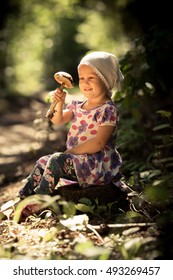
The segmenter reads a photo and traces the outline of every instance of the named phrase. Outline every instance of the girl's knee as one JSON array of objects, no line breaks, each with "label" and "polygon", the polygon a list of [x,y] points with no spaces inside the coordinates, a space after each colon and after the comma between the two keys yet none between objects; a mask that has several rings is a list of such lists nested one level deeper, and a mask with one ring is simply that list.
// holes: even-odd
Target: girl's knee
[{"label": "girl's knee", "polygon": [[62,153],[56,153],[52,154],[49,158],[49,162],[52,161],[59,161],[57,160],[61,159],[61,157]]},{"label": "girl's knee", "polygon": [[48,161],[51,156],[52,155],[45,155],[47,156],[43,156],[38,159],[36,163],[37,163],[37,165],[44,169]]},{"label": "girl's knee", "polygon": [[63,168],[63,167],[66,162],[68,158],[69,160],[69,156],[68,154],[60,153],[54,153],[54,155],[53,153],[49,159],[48,164],[49,165],[58,166],[62,168]]}]

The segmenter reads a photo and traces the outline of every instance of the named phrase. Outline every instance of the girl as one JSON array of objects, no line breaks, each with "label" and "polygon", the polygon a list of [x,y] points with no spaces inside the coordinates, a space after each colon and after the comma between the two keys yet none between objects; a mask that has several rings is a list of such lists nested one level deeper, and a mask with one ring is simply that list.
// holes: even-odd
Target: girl
[{"label": "girl", "polygon": [[52,195],[56,186],[61,178],[73,180],[77,180],[81,188],[93,185],[101,185],[108,184],[114,180],[120,169],[122,161],[120,156],[115,147],[115,142],[118,123],[118,115],[116,106],[111,99],[112,90],[115,86],[116,90],[120,90],[123,77],[119,67],[117,59],[113,54],[105,52],[97,51],[86,55],[80,62],[78,66],[79,86],[81,92],[86,98],[85,102],[78,101],[74,101],[63,110],[66,94],[59,89],[55,90],[52,96],[52,100],[58,102],[55,108],[55,113],[51,120],[54,125],[61,125],[68,122],[72,122],[67,135],[66,150],[60,153],[58,152],[51,155],[44,156],[39,159],[35,167],[27,179],[27,183],[19,192],[19,197],[24,198],[35,193]]}]

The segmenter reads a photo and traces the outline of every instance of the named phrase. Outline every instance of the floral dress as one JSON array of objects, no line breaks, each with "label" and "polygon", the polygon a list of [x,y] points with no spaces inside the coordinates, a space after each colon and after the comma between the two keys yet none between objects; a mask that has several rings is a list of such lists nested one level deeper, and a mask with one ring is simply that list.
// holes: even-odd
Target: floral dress
[{"label": "floral dress", "polygon": [[[99,152],[92,154],[85,154],[77,155],[60,152],[62,153],[57,152],[51,155],[45,155],[38,160],[33,170],[28,177],[24,187],[19,192],[19,196],[22,198],[35,193],[48,194],[52,194],[55,188],[64,185],[78,183],[83,188],[93,185],[99,185],[108,184],[113,181],[118,187],[123,188],[123,184],[117,180],[116,176],[119,172],[122,161],[120,156],[115,147],[116,129],[113,134],[112,134],[105,147]],[[85,110],[82,108],[83,102],[74,101],[67,106],[73,113],[73,117],[67,137],[66,146],[68,150],[96,136],[99,126],[109,125],[117,127],[118,119],[117,109],[114,103],[110,101],[91,110]]]},{"label": "floral dress", "polygon": [[[89,185],[99,185],[108,184],[113,181],[119,170],[122,163],[121,157],[115,147],[116,133],[116,128],[113,134],[112,134],[105,147],[101,151],[91,154],[71,155],[73,162],[74,167],[78,182],[81,187],[86,187]],[[117,127],[118,123],[118,117],[117,108],[113,102],[114,101],[109,101],[100,106],[90,110],[84,110],[82,107],[85,102],[75,101],[71,101],[73,102],[66,107],[73,112],[73,118],[67,137],[66,145],[67,149],[72,148],[86,141],[95,137],[100,126],[105,126],[109,125]]]}]

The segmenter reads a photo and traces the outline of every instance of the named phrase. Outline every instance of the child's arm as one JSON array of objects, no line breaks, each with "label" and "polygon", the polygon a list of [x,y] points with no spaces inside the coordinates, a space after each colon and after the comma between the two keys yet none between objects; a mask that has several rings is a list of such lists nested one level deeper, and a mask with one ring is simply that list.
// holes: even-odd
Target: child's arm
[{"label": "child's arm", "polygon": [[55,112],[53,118],[51,120],[52,123],[56,125],[61,125],[68,122],[72,119],[73,114],[71,110],[67,109],[63,110],[63,108],[65,101],[66,93],[63,91],[59,89],[56,89],[52,95],[52,99],[53,101],[57,101],[57,103],[55,107]]},{"label": "child's arm", "polygon": [[83,143],[78,145],[71,149],[66,150],[65,153],[69,153],[78,155],[79,154],[93,154],[102,150],[105,146],[115,129],[116,129],[115,126],[111,126],[107,125],[107,126],[100,126],[95,137],[86,141]]}]

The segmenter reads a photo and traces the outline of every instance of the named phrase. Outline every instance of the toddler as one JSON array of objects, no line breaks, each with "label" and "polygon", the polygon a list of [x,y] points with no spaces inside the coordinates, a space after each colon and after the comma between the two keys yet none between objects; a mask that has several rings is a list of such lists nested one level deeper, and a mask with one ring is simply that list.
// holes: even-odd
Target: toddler
[{"label": "toddler", "polygon": [[66,93],[60,89],[56,89],[52,95],[52,101],[57,101],[54,114],[51,120],[54,125],[61,125],[70,122],[71,124],[67,135],[66,148],[65,152],[59,152],[41,157],[37,162],[35,167],[28,177],[25,186],[19,191],[19,195],[22,199],[35,193],[52,195],[56,186],[61,178],[77,181],[80,187],[84,188],[88,186],[109,184],[110,182],[114,181],[118,173],[122,163],[121,157],[116,149],[116,136],[119,118],[116,106],[111,98],[113,88],[120,90],[123,76],[120,70],[117,58],[113,54],[106,52],[99,51],[90,53],[83,57],[78,66],[79,86],[80,91],[85,97],[85,101],[80,101],[74,100],[64,108]]}]

